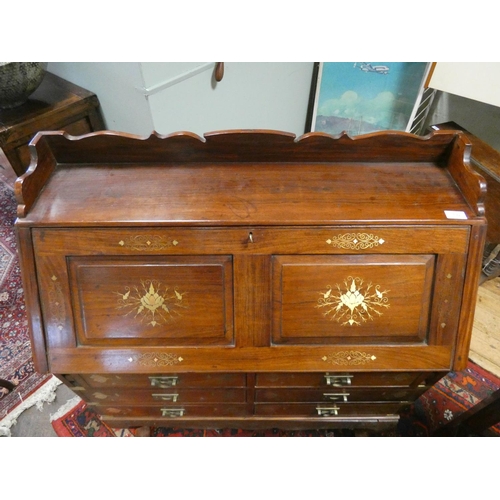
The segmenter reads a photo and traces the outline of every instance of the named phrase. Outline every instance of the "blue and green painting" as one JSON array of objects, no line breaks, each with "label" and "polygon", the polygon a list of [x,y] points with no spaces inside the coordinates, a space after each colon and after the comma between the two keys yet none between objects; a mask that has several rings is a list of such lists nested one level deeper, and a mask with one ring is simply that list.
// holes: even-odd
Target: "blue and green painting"
[{"label": "blue and green painting", "polygon": [[419,96],[428,63],[424,62],[329,62],[321,64],[316,101],[316,111],[312,126],[314,131],[321,131],[333,134],[338,134],[344,131],[351,135],[355,135],[382,130],[406,130]]}]

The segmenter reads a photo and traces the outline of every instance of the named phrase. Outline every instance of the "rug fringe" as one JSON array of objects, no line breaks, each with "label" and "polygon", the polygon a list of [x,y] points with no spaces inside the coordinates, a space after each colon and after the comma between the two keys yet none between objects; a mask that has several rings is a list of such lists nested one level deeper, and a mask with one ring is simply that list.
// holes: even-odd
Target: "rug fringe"
[{"label": "rug fringe", "polygon": [[82,400],[79,396],[76,396],[69,400],[63,405],[53,414],[50,415],[50,422],[52,422],[62,417],[67,413],[70,411],[79,404]]},{"label": "rug fringe", "polygon": [[31,395],[26,399],[4,418],[0,422],[0,436],[5,437],[10,437],[11,433],[10,431],[11,427],[17,423],[17,418],[26,410],[36,405],[37,409],[41,411],[44,403],[54,401],[57,387],[62,383],[60,380],[53,376]]}]

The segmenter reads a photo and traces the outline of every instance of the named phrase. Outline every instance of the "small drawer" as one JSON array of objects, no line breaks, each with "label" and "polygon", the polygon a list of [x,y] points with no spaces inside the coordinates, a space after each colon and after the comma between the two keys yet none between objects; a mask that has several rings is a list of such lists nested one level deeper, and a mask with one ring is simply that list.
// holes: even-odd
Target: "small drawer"
[{"label": "small drawer", "polygon": [[396,373],[392,372],[374,373],[370,372],[350,373],[320,372],[322,373],[258,373],[256,379],[256,387],[340,387],[363,386],[367,387],[374,386],[386,386],[407,387],[415,383],[422,378],[421,373],[409,372]]},{"label": "small drawer", "polygon": [[184,418],[224,418],[239,417],[247,415],[247,406],[243,404],[194,405],[171,404],[165,405],[160,404],[156,405],[148,405],[131,407],[129,406],[115,406],[103,405],[94,407],[104,420],[108,417],[131,418],[153,418],[157,420],[167,419],[170,420],[181,420]]},{"label": "small drawer", "polygon": [[95,374],[74,376],[75,382],[90,388],[148,388],[161,389],[174,387],[207,388],[246,387],[246,375],[240,373],[236,374],[232,373],[187,373],[177,374],[173,373],[172,374],[138,375]]},{"label": "small drawer", "polygon": [[360,416],[364,417],[369,416],[377,417],[397,414],[405,405],[401,403],[360,403],[356,404],[342,403],[324,403],[308,404],[297,403],[283,404],[270,404],[260,403],[255,405],[255,416],[276,417],[287,417],[330,418],[355,417]]},{"label": "small drawer", "polygon": [[271,403],[276,402],[283,403],[287,402],[294,403],[316,402],[320,403],[329,402],[377,402],[387,401],[410,402],[417,398],[421,391],[406,388],[368,389],[352,387],[353,388],[343,388],[337,389],[333,388],[317,389],[289,388],[279,388],[257,389],[255,397],[256,402]]}]

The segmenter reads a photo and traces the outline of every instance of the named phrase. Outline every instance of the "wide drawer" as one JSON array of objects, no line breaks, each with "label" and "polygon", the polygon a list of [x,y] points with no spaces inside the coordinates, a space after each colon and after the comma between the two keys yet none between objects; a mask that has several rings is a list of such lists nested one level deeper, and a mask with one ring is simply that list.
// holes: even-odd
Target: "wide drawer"
[{"label": "wide drawer", "polygon": [[265,403],[280,402],[289,402],[293,403],[308,402],[315,402],[319,403],[330,402],[342,402],[363,401],[367,402],[384,401],[401,401],[410,402],[415,400],[422,392],[426,388],[416,389],[397,388],[379,389],[368,389],[352,387],[338,390],[334,388],[315,389],[295,388],[279,388],[257,389],[255,396],[255,401]]},{"label": "wide drawer", "polygon": [[246,387],[246,375],[242,373],[185,373],[179,374],[173,373],[171,374],[143,375],[126,375],[104,374],[76,375],[66,375],[64,378],[74,387],[80,385],[86,388],[94,388],[98,389],[107,388],[113,388],[144,389],[148,388],[161,389],[174,387],[181,388],[215,388]]},{"label": "wide drawer", "polygon": [[209,417],[213,418],[218,417],[227,418],[244,416],[248,414],[247,405],[241,404],[217,404],[215,405],[162,405],[126,406],[110,406],[106,405],[94,406],[94,407],[104,420],[107,416],[113,417],[140,418],[157,418],[181,420],[184,418],[199,418]]},{"label": "wide drawer", "polygon": [[406,405],[403,403],[371,403],[345,404],[332,402],[331,404],[322,403],[318,404],[303,404],[299,403],[281,404],[272,404],[260,403],[255,405],[255,416],[280,417],[306,417],[337,418],[359,416],[377,416],[382,415],[384,416],[396,414]]},{"label": "wide drawer", "polygon": [[422,253],[462,253],[467,251],[469,227],[414,225],[386,226],[382,225],[362,226],[344,225],[313,227],[306,226],[279,228],[254,226],[235,228],[216,228],[146,227],[104,228],[54,229],[36,228],[33,232],[37,254],[53,254],[54,249],[74,255],[210,255],[244,253],[321,254],[408,253],[412,250]]},{"label": "wide drawer", "polygon": [[165,389],[152,390],[134,389],[126,389],[90,390],[85,392],[85,396],[89,401],[92,406],[98,404],[142,405],[156,403],[171,405],[201,403],[246,403],[246,390],[243,388],[228,388],[222,389],[218,388],[196,389],[189,389],[176,387]]},{"label": "wide drawer", "polygon": [[370,372],[348,373],[323,372],[317,373],[302,373],[293,372],[289,373],[259,373],[256,377],[256,387],[340,387],[363,386],[367,387],[374,386],[388,386],[405,387],[418,385],[425,383],[425,377],[431,378],[432,374],[423,374],[419,372],[390,372],[374,373]]}]

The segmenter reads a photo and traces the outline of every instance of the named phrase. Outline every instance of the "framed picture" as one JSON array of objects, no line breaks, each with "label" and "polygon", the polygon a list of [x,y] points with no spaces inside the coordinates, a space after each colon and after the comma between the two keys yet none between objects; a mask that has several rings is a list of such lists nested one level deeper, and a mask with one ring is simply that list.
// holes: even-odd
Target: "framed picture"
[{"label": "framed picture", "polygon": [[326,62],[324,63],[315,63],[306,127],[306,131],[320,131],[335,135],[345,131],[352,136],[383,130],[415,131],[411,128],[422,107],[422,98],[424,94],[426,80],[432,64],[427,62]]}]

